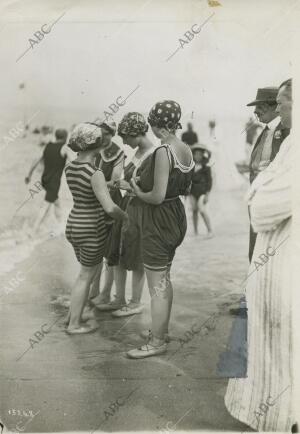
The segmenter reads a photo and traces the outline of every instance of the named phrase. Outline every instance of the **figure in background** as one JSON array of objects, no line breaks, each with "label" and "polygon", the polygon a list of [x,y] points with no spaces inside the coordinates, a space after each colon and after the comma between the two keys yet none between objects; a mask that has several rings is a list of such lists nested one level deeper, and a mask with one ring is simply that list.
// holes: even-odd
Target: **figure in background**
[{"label": "figure in background", "polygon": [[214,137],[215,135],[215,133],[216,121],[212,119],[211,121],[210,119],[208,126],[209,124],[209,127],[210,137]]},{"label": "figure in background", "polygon": [[44,145],[42,156],[38,160],[34,162],[30,169],[28,176],[24,179],[26,184],[30,183],[33,173],[39,166],[43,167],[41,182],[41,186],[46,190],[45,201],[39,212],[31,229],[29,235],[33,237],[37,234],[46,218],[50,215],[53,209],[58,228],[62,224],[61,207],[58,196],[63,172],[68,154],[68,152],[65,145],[67,140],[68,134],[67,130],[63,129],[57,129],[55,133],[55,141],[51,142],[51,141]]},{"label": "figure in background", "polygon": [[41,133],[39,144],[40,147],[44,147],[49,143],[54,141],[54,134],[53,127],[47,126],[48,125],[43,125],[40,130],[40,135]]},{"label": "figure in background", "polygon": [[[115,187],[114,182],[120,179],[121,177],[124,165],[125,155],[123,151],[112,139],[116,132],[116,123],[112,120],[108,120],[99,124],[102,132],[102,139],[103,143],[100,151],[95,158],[95,166],[103,171],[112,200],[119,206],[122,197],[119,189]],[[101,293],[99,295],[100,287],[100,280],[102,272],[103,262],[99,267],[91,286],[90,297],[91,302],[100,310],[108,311],[120,308],[121,306],[116,305],[115,300],[111,301],[111,291],[114,279],[113,267],[114,263],[112,263],[108,260],[105,260],[104,283]],[[106,223],[110,232],[112,228],[113,220],[107,216]]]},{"label": "figure in background", "polygon": [[194,234],[198,236],[198,213],[202,217],[207,230],[207,238],[212,238],[213,234],[209,215],[207,209],[208,197],[212,187],[212,178],[211,169],[208,165],[211,154],[206,148],[200,145],[195,145],[191,148],[195,165],[192,177],[192,184],[190,194],[190,199],[193,215]]},{"label": "figure in background", "polygon": [[182,142],[183,142],[191,146],[197,143],[198,142],[198,138],[196,133],[194,132],[192,123],[187,123],[187,131],[183,132],[182,136],[181,137]]}]

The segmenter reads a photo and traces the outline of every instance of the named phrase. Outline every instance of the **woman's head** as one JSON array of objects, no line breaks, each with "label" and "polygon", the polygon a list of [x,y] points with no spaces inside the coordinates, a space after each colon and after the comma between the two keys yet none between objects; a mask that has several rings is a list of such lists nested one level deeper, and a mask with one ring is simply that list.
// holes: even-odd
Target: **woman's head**
[{"label": "woman's head", "polygon": [[141,138],[145,136],[148,129],[148,125],[143,115],[137,112],[129,112],[123,117],[118,126],[118,135],[123,138],[123,143],[128,145],[132,148],[136,148],[139,145]]},{"label": "woman's head", "polygon": [[170,100],[165,100],[155,104],[150,111],[148,118],[148,121],[151,127],[153,132],[157,138],[164,140],[171,134],[175,134],[176,130],[182,128],[182,127],[179,121],[181,117],[181,109],[178,103],[174,101]]},{"label": "woman's head", "polygon": [[106,120],[100,124],[100,127],[102,131],[102,137],[103,145],[104,147],[108,146],[111,142],[113,136],[115,135],[117,127],[116,128],[116,123],[112,120]]},{"label": "woman's head", "polygon": [[101,127],[95,124],[86,122],[87,123],[81,123],[75,126],[71,134],[69,139],[68,146],[75,152],[82,152],[94,150],[98,150],[103,147],[102,138],[102,132]]}]

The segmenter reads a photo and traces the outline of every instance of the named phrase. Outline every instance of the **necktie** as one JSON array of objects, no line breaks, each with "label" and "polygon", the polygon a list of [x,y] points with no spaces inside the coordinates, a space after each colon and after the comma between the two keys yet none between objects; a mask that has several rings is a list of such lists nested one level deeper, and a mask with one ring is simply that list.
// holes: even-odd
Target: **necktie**
[{"label": "necktie", "polygon": [[268,125],[266,125],[262,133],[258,144],[257,149],[255,153],[254,159],[252,163],[252,168],[254,171],[258,171],[261,160],[262,154],[264,147],[265,142],[268,134],[269,129]]}]

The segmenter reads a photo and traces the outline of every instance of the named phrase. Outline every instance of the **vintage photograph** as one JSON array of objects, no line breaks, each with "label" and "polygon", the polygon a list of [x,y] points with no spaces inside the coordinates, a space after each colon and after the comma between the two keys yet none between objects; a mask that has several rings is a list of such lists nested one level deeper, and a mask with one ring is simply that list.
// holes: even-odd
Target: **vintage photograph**
[{"label": "vintage photograph", "polygon": [[78,432],[91,434],[103,432],[236,432],[299,432],[300,415],[297,394],[296,336],[300,329],[294,324],[300,307],[295,295],[300,257],[300,226],[295,223],[300,214],[299,184],[293,179],[297,170],[293,116],[297,75],[294,64],[300,15],[299,0],[10,0],[0,0],[0,56],[1,74],[0,135],[1,162],[0,263],[0,434]]}]

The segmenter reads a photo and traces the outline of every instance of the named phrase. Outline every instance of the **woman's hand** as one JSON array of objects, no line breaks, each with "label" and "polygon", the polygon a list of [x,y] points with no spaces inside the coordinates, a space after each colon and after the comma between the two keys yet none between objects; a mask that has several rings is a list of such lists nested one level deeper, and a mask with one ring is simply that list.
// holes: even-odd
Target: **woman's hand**
[{"label": "woman's hand", "polygon": [[109,189],[116,190],[114,189],[118,188],[116,185],[116,181],[113,181],[111,180],[106,183],[106,184]]},{"label": "woman's hand", "polygon": [[126,180],[122,179],[115,181],[115,184],[116,188],[117,188],[131,192],[132,190],[132,189],[130,185]]},{"label": "woman's hand", "polygon": [[140,187],[137,185],[136,180],[137,179],[132,178],[130,182],[130,184],[132,188],[132,189],[135,193],[138,197],[138,195],[141,191]]}]

